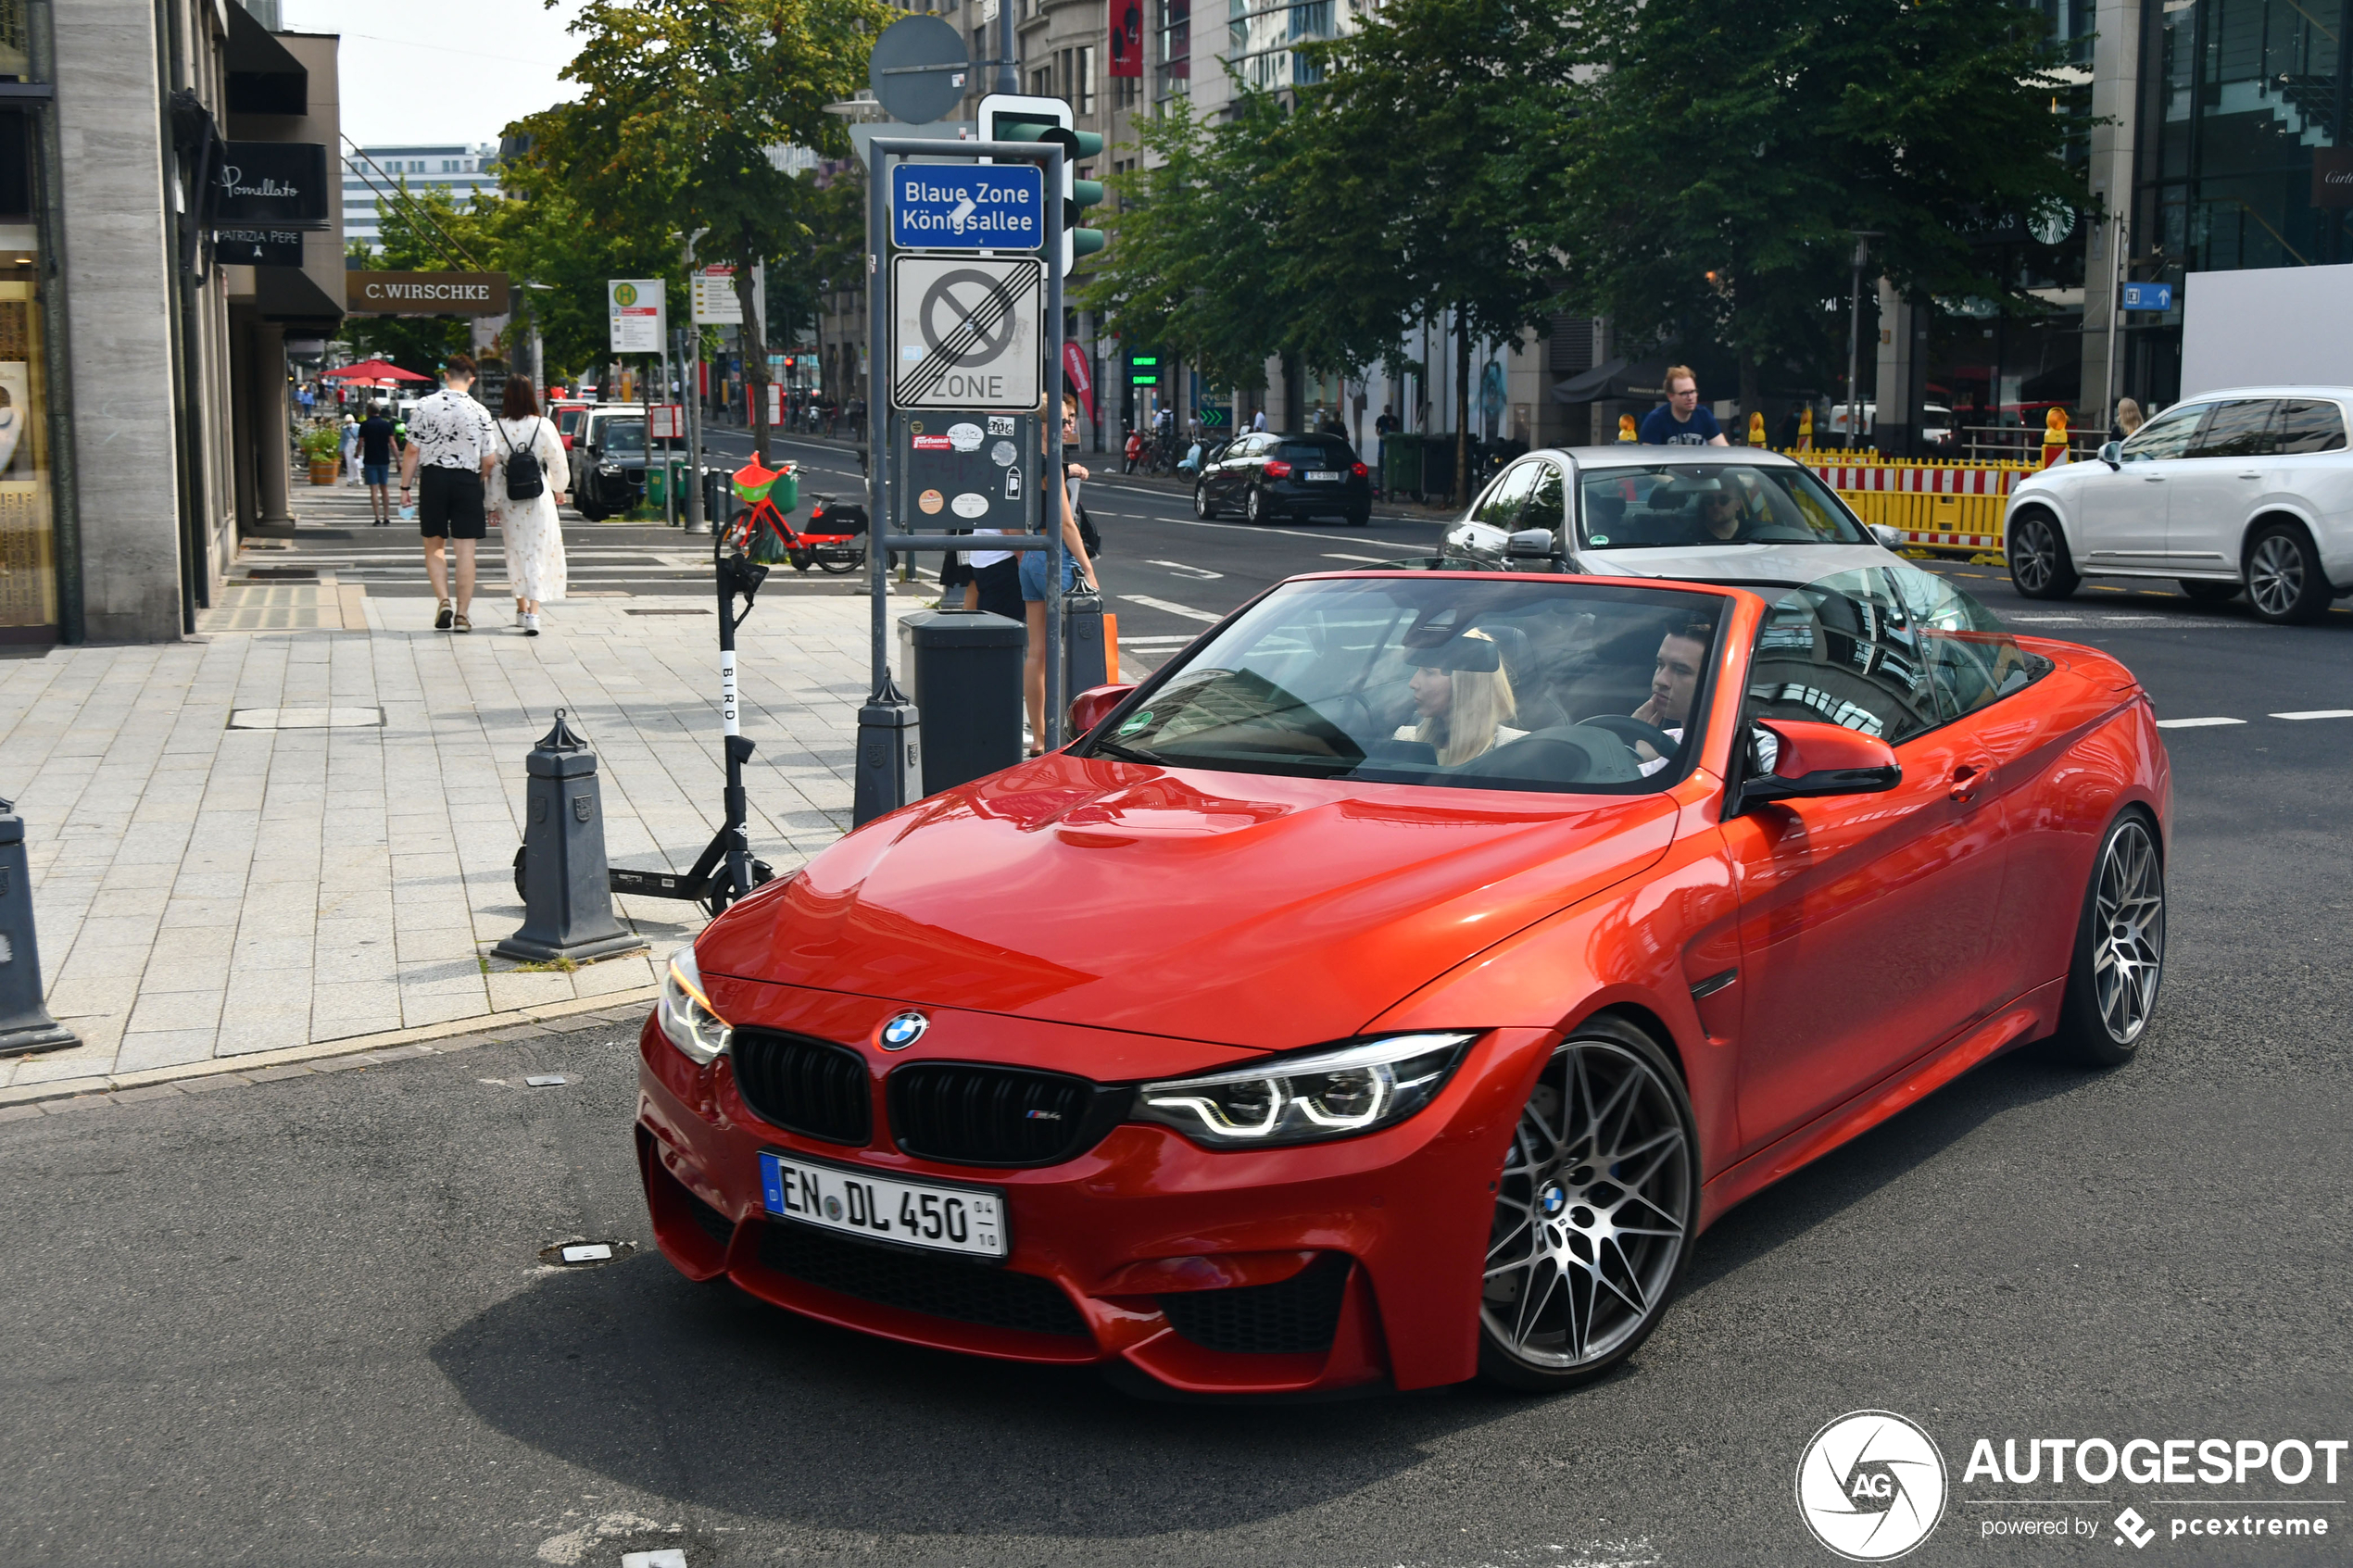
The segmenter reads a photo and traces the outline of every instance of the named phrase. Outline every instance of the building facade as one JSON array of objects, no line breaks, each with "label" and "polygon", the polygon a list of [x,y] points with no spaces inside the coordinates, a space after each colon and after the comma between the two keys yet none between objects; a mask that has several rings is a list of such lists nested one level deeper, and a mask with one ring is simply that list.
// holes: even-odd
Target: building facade
[{"label": "building facade", "polygon": [[209,0],[0,0],[0,644],[172,641],[190,632],[233,561],[241,530],[287,521],[291,445],[287,396],[287,334],[321,341],[342,317],[340,243],[333,229],[215,231],[218,214],[286,198],[334,212],[330,157],[337,121],[334,38],[277,34],[242,6]]},{"label": "building facade", "polygon": [[418,195],[435,189],[446,192],[460,208],[477,194],[497,195],[497,144],[377,144],[347,150],[342,161],[343,236],[346,245],[356,242],[372,249],[380,243],[383,212],[404,189]]}]

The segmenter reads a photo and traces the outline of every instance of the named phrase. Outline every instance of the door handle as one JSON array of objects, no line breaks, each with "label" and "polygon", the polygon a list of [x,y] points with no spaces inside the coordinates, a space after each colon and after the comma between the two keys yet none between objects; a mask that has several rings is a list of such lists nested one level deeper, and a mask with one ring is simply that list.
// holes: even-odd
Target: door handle
[{"label": "door handle", "polygon": [[1963,804],[1973,803],[1991,774],[1991,764],[1974,760],[1957,764],[1950,777],[1949,795],[1953,801]]},{"label": "door handle", "polygon": [[2164,482],[2167,476],[2160,474],[2149,473],[2141,476],[2145,483],[2160,483]]},{"label": "door handle", "polygon": [[2260,477],[2257,471],[2240,472],[2236,477],[2242,480],[2256,481]]}]

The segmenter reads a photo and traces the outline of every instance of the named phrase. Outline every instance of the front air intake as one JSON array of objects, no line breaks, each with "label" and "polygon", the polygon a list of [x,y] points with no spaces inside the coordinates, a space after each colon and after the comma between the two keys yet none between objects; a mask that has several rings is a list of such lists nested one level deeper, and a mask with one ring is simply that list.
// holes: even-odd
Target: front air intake
[{"label": "front air intake", "polygon": [[749,1028],[735,1029],[729,1047],[737,1090],[747,1106],[762,1121],[780,1128],[837,1144],[863,1147],[871,1141],[873,1129],[870,1078],[863,1059],[852,1049],[814,1039]]},{"label": "front air intake", "polygon": [[1098,1143],[1128,1105],[1132,1091],[1105,1089],[1087,1080],[1060,1073],[982,1064],[920,1062],[896,1069],[887,1079],[892,1132],[900,1148],[924,1158],[959,1164],[1006,1167],[1044,1166],[1072,1159]]}]

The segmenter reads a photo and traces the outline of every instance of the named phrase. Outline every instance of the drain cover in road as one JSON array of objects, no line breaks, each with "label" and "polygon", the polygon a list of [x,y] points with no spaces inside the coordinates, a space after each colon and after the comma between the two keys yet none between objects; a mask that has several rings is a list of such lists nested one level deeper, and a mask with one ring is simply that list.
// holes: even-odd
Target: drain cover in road
[{"label": "drain cover in road", "polygon": [[286,730],[383,727],[383,710],[378,707],[329,707],[245,709],[233,710],[227,727],[246,730]]}]

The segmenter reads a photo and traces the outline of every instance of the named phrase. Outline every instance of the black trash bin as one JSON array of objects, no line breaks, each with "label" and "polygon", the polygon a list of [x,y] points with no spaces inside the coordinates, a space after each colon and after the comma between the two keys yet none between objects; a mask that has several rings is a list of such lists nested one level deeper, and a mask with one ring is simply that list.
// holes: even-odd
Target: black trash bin
[{"label": "black trash bin", "polygon": [[1012,766],[1023,759],[1022,678],[1026,629],[1016,621],[991,613],[925,609],[901,618],[902,640],[910,650],[905,660],[923,729],[923,777],[925,792],[935,793]]}]

